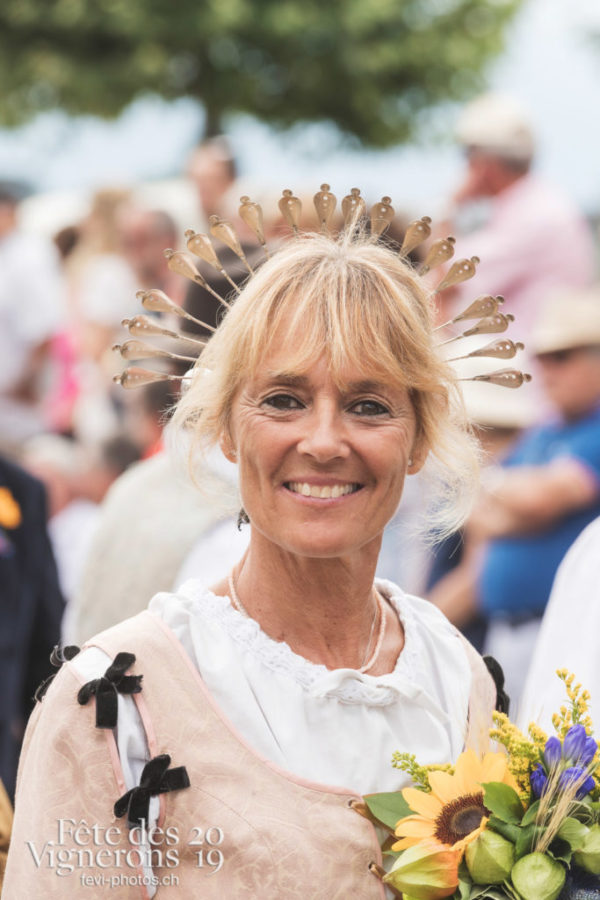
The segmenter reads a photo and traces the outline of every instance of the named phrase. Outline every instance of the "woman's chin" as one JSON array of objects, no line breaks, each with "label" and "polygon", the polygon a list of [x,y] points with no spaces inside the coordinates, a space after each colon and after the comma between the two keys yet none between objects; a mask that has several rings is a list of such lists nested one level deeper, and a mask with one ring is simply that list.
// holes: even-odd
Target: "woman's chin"
[{"label": "woman's chin", "polygon": [[379,547],[381,535],[374,536],[371,540],[365,538],[365,532],[362,528],[357,530],[357,534],[334,534],[331,529],[311,529],[304,529],[303,533],[295,533],[291,531],[285,531],[269,537],[270,541],[283,550],[301,557],[317,559],[333,559],[343,557],[347,558],[358,554],[377,537],[377,547]]}]

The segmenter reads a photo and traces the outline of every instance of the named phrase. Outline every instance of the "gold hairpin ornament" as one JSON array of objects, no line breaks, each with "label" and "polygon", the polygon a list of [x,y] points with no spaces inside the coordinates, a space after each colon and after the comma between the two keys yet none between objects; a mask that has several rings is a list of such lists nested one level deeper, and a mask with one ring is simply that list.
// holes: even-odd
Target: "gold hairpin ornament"
[{"label": "gold hairpin ornament", "polygon": [[532,378],[530,374],[521,372],[520,370],[512,369],[502,369],[490,373],[477,375],[466,378],[458,378],[459,381],[464,381],[483,382],[514,389],[521,387],[525,383],[530,382]]},{"label": "gold hairpin ornament", "polygon": [[400,256],[407,256],[430,236],[431,232],[431,218],[423,215],[420,219],[413,221],[407,226],[402,244],[400,250]]},{"label": "gold hairpin ornament", "polygon": [[346,227],[353,225],[366,215],[366,204],[362,196],[359,188],[352,188],[349,194],[344,197],[341,204],[343,219]]},{"label": "gold hairpin ornament", "polygon": [[258,241],[261,245],[268,259],[270,255],[265,239],[264,232],[263,214],[261,206],[257,203],[251,200],[245,195],[240,198],[240,204],[238,212],[240,217],[256,236]]},{"label": "gold hairpin ornament", "polygon": [[471,304],[450,320],[436,327],[435,332],[448,327],[461,321],[493,316],[498,312],[498,307],[504,303],[504,299],[502,296],[482,295],[471,302]]},{"label": "gold hairpin ornament", "polygon": [[451,259],[454,253],[455,238],[451,236],[443,239],[439,239],[433,242],[423,262],[418,270],[418,274],[423,277],[432,269],[443,264]]},{"label": "gold hairpin ornament", "polygon": [[471,358],[478,358],[482,357],[491,358],[510,359],[515,357],[518,351],[524,349],[524,344],[521,342],[515,342],[509,339],[500,339],[494,341],[463,355],[446,360],[449,363]]},{"label": "gold hairpin ornament", "polygon": [[121,373],[113,376],[113,382],[128,390],[146,387],[151,384],[166,381],[180,382],[188,376],[173,375],[165,373],[161,373],[138,367],[129,367]]},{"label": "gold hairpin ornament", "polygon": [[324,183],[320,187],[320,191],[315,194],[313,198],[313,202],[316,210],[320,228],[323,233],[329,234],[331,221],[334,213],[337,202],[336,197],[331,193],[329,184]]},{"label": "gold hairpin ornament", "polygon": [[379,202],[373,205],[370,215],[371,227],[371,234],[379,237],[385,232],[393,220],[395,212],[391,202],[391,198],[385,195]]},{"label": "gold hairpin ornament", "polygon": [[237,235],[231,224],[216,215],[209,216],[209,229],[212,236],[217,238],[232,250],[245,265],[251,275],[254,274],[252,269],[247,259]]},{"label": "gold hairpin ornament", "polygon": [[218,271],[239,294],[240,289],[226,271],[218,257],[210,239],[206,234],[194,232],[191,228],[185,231],[186,242],[188,250],[196,256],[206,262]]},{"label": "gold hairpin ornament", "polygon": [[469,259],[461,259],[456,261],[450,268],[444,277],[434,290],[434,293],[440,293],[449,287],[454,286],[471,278],[475,275],[477,265],[480,261],[478,257],[474,256]]},{"label": "gold hairpin ornament", "polygon": [[294,196],[292,191],[288,189],[284,189],[281,197],[278,203],[279,208],[286,222],[293,231],[296,236],[299,232],[299,228],[302,205],[301,201],[298,197]]},{"label": "gold hairpin ornament", "polygon": [[230,304],[213,289],[199,271],[196,266],[190,254],[185,251],[178,251],[168,248],[163,251],[167,261],[168,268],[172,271],[185,277],[204,288],[229,310]]},{"label": "gold hairpin ornament", "polygon": [[482,334],[486,334],[501,333],[507,330],[510,322],[514,321],[514,316],[510,314],[497,313],[494,315],[482,318],[477,323],[461,333],[444,341],[440,342],[439,346],[443,346],[464,338]]},{"label": "gold hairpin ornament", "polygon": [[[158,336],[189,343],[198,346],[204,346],[206,341],[162,327],[146,316],[140,314],[130,318],[123,319],[121,324],[126,327],[132,336],[144,338]],[[211,326],[203,325],[214,332],[216,330]],[[192,320],[200,324],[200,320],[196,320],[192,316]]]},{"label": "gold hairpin ornament", "polygon": [[[220,240],[244,263],[250,275],[254,275],[234,226],[214,214],[209,219],[209,235],[189,229],[185,232],[187,250],[164,250],[169,269],[200,285],[229,311],[231,303],[217,293],[198,269],[193,257],[201,259],[221,274],[238,294],[240,290],[223,265],[210,238]],[[186,342],[199,353],[208,341],[176,332],[143,314],[122,321],[134,339],[115,346],[123,358],[130,360],[162,358],[191,363],[197,358],[154,347],[136,338],[161,337]],[[439,347],[477,335],[501,334],[515,318],[511,315],[498,312],[503,300],[502,296],[481,295],[450,320],[433,330],[437,331],[462,322],[475,321],[467,329],[438,343]],[[150,312],[161,313],[185,319],[212,333],[218,329],[192,315],[173,301],[162,290],[150,289],[136,293],[143,307]],[[522,343],[502,338],[446,361],[452,363],[471,358],[511,359],[524,347]],[[187,377],[149,370],[134,365],[113,378],[127,390],[160,381],[180,381]],[[417,270],[418,277],[427,276],[431,270],[450,261],[454,255],[455,239],[450,236],[434,240]],[[265,239],[262,207],[244,194],[240,199],[239,216],[254,235],[268,258],[269,252]],[[474,277],[479,259],[473,256],[454,262],[431,293],[434,295]],[[313,198],[320,231],[330,234],[338,199],[324,182]],[[403,259],[430,237],[432,232],[430,216],[423,216],[407,226],[399,252]],[[353,187],[340,203],[345,228],[354,229],[362,218],[367,217],[367,207],[359,189]],[[380,238],[392,223],[395,215],[390,196],[383,196],[368,212],[372,237]],[[496,371],[457,380],[479,381],[516,389],[532,377],[513,368]],[[279,211],[294,234],[298,236],[302,211],[302,201],[289,189],[284,189],[278,203]]]},{"label": "gold hairpin ornament", "polygon": [[128,360],[140,360],[154,358],[163,358],[187,362],[195,363],[198,358],[178,354],[165,350],[153,347],[139,340],[129,340],[121,344],[115,344],[111,349],[115,352],[119,352],[122,358]]},{"label": "gold hairpin ornament", "polygon": [[174,314],[210,331],[214,332],[216,328],[196,318],[169,298],[165,293],[158,289],[152,289],[144,291],[138,291],[136,295],[141,301],[143,307],[149,311],[154,312],[160,312]]}]

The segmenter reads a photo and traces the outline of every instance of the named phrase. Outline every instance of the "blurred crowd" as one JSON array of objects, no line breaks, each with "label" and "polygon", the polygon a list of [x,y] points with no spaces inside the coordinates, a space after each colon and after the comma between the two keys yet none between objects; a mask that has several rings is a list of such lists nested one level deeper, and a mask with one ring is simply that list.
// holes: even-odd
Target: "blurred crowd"
[{"label": "blurred crowd", "polygon": [[[247,536],[232,514],[236,469],[216,455],[205,462],[213,487],[200,492],[184,482],[164,448],[164,432],[189,359],[154,359],[171,378],[130,392],[113,383],[112,376],[127,365],[112,349],[127,337],[120,322],[144,314],[146,323],[171,332],[183,328],[188,341],[167,338],[166,347],[188,358],[217,323],[222,308],[210,291],[173,273],[162,250],[184,248],[174,211],[144,206],[133,191],[106,188],[92,197],[87,215],[57,232],[52,242],[19,227],[20,185],[0,185],[0,590],[4,610],[0,630],[5,639],[2,715],[0,775],[10,792],[14,786],[16,751],[34,691],[55,642],[77,643],[145,607],[154,592],[173,589],[187,577],[200,577],[207,585],[224,576],[246,546]],[[432,238],[455,234],[458,256],[482,258],[474,278],[440,295],[438,324],[443,338],[458,334],[470,323],[445,328],[477,295],[503,295],[502,312],[516,316],[506,335],[527,346],[516,363],[535,377],[518,391],[506,391],[478,380],[464,382],[466,410],[482,441],[483,469],[481,496],[462,532],[435,543],[414,522],[427,519],[427,472],[409,480],[400,509],[385,533],[379,573],[438,605],[480,650],[494,654],[505,668],[508,693],[519,700],[557,570],[574,541],[600,513],[600,305],[595,234],[557,185],[547,183],[536,175],[534,134],[526,115],[510,98],[485,96],[464,110],[456,134],[464,152],[464,167]],[[213,138],[193,150],[185,172],[197,197],[196,231],[206,232],[210,215],[233,221],[251,267],[260,262],[263,250],[237,213],[241,191],[234,158],[225,138]],[[198,258],[195,265],[211,288],[224,296],[245,279],[248,269],[232,249],[219,245],[222,273]],[[276,188],[267,183],[252,197],[263,204],[266,240],[276,244],[284,227]],[[143,311],[136,291],[162,290],[176,306],[169,312]],[[464,379],[504,364],[476,356],[458,362]],[[478,335],[448,345],[448,357],[468,356],[490,338]],[[389,239],[400,242],[411,215],[397,208]],[[303,199],[303,227],[315,228],[312,194]],[[385,185],[385,192],[401,197],[402,185]],[[178,316],[180,309],[202,323]]]}]

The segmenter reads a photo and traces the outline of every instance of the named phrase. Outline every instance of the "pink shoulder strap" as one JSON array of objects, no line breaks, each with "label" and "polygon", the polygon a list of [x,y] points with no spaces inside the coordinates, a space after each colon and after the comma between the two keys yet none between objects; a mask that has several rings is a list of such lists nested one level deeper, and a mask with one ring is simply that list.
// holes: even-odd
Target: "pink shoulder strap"
[{"label": "pink shoulder strap", "polygon": [[470,747],[479,752],[485,752],[489,743],[489,730],[492,724],[492,714],[496,706],[496,686],[482,658],[472,645],[459,631],[458,633],[461,640],[471,669],[472,681],[469,702],[469,711],[465,743],[466,748]]}]

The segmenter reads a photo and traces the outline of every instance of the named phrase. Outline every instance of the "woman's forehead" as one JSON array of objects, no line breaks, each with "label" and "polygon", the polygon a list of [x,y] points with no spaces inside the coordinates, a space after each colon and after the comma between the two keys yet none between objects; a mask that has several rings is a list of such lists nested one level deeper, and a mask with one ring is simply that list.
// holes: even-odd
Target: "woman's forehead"
[{"label": "woman's forehead", "polygon": [[365,392],[379,390],[402,390],[405,386],[399,384],[386,372],[369,367],[349,355],[334,365],[330,355],[326,350],[319,350],[309,355],[298,356],[294,351],[287,352],[283,347],[266,353],[258,363],[251,379],[254,383],[267,384],[275,383],[292,388],[308,388],[316,382],[331,381],[343,392]]}]

